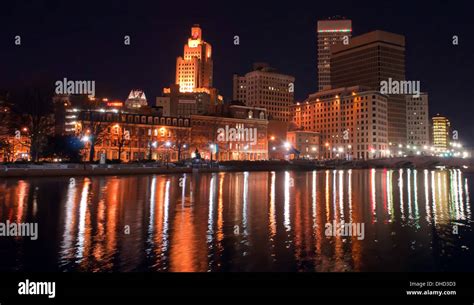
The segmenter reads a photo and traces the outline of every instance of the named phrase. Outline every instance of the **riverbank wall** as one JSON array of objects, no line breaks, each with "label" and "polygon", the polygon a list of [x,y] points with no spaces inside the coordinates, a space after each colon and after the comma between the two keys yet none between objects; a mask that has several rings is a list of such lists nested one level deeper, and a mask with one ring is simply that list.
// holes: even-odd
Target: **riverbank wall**
[{"label": "riverbank wall", "polygon": [[402,168],[427,169],[457,168],[467,173],[474,173],[474,164],[473,159],[427,157],[416,157],[414,158],[393,158],[369,160],[356,160],[352,161],[342,160],[327,160],[323,161],[307,160],[279,161],[234,161],[215,163],[211,165],[207,163],[185,167],[177,167],[173,164],[163,165],[157,163],[111,164],[44,164],[40,165],[34,164],[20,164],[0,165],[0,177],[35,177],[58,176],[84,176],[107,175],[129,175],[195,173],[201,173],[235,171],[273,171],[294,170],[298,171],[319,170],[354,169],[381,168],[395,169]]}]

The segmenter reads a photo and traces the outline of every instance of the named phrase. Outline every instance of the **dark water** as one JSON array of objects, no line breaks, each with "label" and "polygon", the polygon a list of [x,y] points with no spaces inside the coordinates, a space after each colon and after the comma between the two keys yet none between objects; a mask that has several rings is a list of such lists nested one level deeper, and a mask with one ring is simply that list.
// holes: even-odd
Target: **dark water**
[{"label": "dark water", "polygon": [[[249,172],[206,174],[58,178],[0,179],[0,222],[38,222],[39,238],[35,242],[27,237],[0,237],[0,270],[53,271],[353,271],[474,271],[473,205],[469,193],[473,188],[473,176],[465,175],[458,170],[430,171],[406,170],[367,170],[295,172]],[[364,223],[364,240],[355,237],[325,236],[325,224],[334,222]]]}]

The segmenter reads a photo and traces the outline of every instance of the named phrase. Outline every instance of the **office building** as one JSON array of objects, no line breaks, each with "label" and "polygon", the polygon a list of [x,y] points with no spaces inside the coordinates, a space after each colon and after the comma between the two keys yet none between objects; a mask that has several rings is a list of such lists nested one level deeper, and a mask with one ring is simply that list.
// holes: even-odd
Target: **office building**
[{"label": "office building", "polygon": [[211,88],[213,83],[213,72],[212,49],[211,45],[202,39],[202,31],[199,25],[194,25],[191,29],[191,37],[188,38],[188,42],[184,47],[184,52],[183,56],[178,57],[176,63],[176,83],[179,87],[179,92],[194,92],[199,88]]},{"label": "office building", "polygon": [[305,100],[292,106],[294,122],[301,130],[319,132],[321,145],[319,156],[325,159],[369,159],[390,156],[388,146],[387,97],[374,90],[359,86],[331,89],[312,94]]},{"label": "office building", "polygon": [[320,134],[319,132],[299,130],[293,131],[287,131],[287,143],[285,149],[287,149],[290,154],[293,155],[292,158],[315,159],[319,159],[320,143]]},{"label": "office building", "polygon": [[318,52],[317,57],[318,85],[318,91],[331,88],[331,72],[330,68],[331,48],[334,44],[345,41],[348,42],[352,32],[352,24],[351,20],[335,19],[330,19],[328,20],[320,20],[317,24],[317,39],[318,43],[317,48]]},{"label": "office building", "polygon": [[450,141],[449,135],[450,133],[450,122],[448,118],[439,114],[438,114],[432,118],[433,142],[434,149],[438,152],[443,152],[449,149]]},{"label": "office building", "polygon": [[422,148],[430,145],[430,135],[428,105],[428,95],[424,93],[417,97],[412,96],[414,95],[406,95],[407,109],[407,144]]},{"label": "office building", "polygon": [[213,87],[213,72],[212,49],[211,45],[202,39],[202,31],[199,25],[194,25],[191,29],[191,36],[184,47],[183,56],[178,57],[176,63],[176,78],[175,83],[168,88],[164,88],[162,96],[156,97],[155,106],[163,108],[163,115],[176,116],[189,116],[194,114],[203,115],[212,114],[217,106],[222,105],[223,101],[223,97],[219,93],[217,89]]},{"label": "office building", "polygon": [[[366,86],[373,90],[380,91],[381,82],[390,80],[397,81],[405,80],[405,40],[404,36],[392,33],[377,30],[360,36],[352,37],[349,45],[338,43],[331,48],[331,83],[333,88],[356,86]],[[406,145],[407,140],[407,128],[406,99],[404,94],[391,94],[388,100],[388,137],[390,143]]]},{"label": "office building", "polygon": [[243,102],[246,106],[266,108],[270,120],[274,120],[287,122],[291,120],[289,107],[294,103],[294,87],[295,77],[279,73],[276,70],[265,63],[258,63],[254,65],[254,70],[242,76],[234,75],[233,82],[233,99]]}]

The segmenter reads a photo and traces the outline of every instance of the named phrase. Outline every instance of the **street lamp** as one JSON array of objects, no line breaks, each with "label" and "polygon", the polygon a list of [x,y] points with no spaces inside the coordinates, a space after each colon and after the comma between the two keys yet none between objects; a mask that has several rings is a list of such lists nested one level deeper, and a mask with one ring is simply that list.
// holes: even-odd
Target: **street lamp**
[{"label": "street lamp", "polygon": [[332,152],[329,142],[325,142],[325,146],[327,151],[328,151],[328,156],[326,156],[330,159],[332,159]]},{"label": "street lamp", "polygon": [[212,167],[213,155],[214,151],[215,153],[215,144],[211,143],[209,146],[210,150],[210,159],[211,165]]},{"label": "street lamp", "polygon": [[166,141],[164,144],[167,149],[166,162],[167,169],[169,166],[169,161],[170,157],[169,152],[169,148],[171,147],[171,143],[170,141]]}]

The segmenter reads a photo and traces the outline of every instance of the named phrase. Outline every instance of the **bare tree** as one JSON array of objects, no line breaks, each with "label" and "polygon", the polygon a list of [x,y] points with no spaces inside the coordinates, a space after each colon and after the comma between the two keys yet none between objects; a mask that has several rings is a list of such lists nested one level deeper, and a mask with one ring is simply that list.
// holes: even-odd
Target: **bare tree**
[{"label": "bare tree", "polygon": [[12,122],[12,126],[18,130],[26,129],[29,140],[30,148],[30,153],[32,161],[37,162],[47,142],[47,136],[52,134],[54,130],[54,119],[51,111],[52,101],[52,90],[35,88],[31,90],[26,91],[23,96],[14,101],[15,103],[17,113],[19,114],[18,119]]},{"label": "bare tree", "polygon": [[11,161],[12,157],[13,150],[13,146],[9,139],[12,134],[11,131],[11,113],[10,108],[5,101],[7,96],[2,95],[0,98],[0,123],[1,121],[0,128],[0,151],[3,156],[4,161]]},{"label": "bare tree", "polygon": [[190,145],[190,129],[188,128],[179,128],[175,130],[175,144],[173,147],[177,152],[178,162],[181,161],[182,152],[186,147]]},{"label": "bare tree", "polygon": [[118,149],[118,159],[121,160],[121,156],[124,148],[126,144],[130,142],[130,130],[126,130],[124,127],[120,127],[119,125],[117,132],[118,132],[118,135],[116,141],[116,145]]},{"label": "bare tree", "polygon": [[7,137],[4,137],[0,138],[0,152],[2,153],[4,161],[10,162],[13,161],[14,153],[14,145]]},{"label": "bare tree", "polygon": [[105,124],[102,119],[100,113],[96,111],[97,108],[92,101],[90,104],[91,108],[84,110],[80,115],[83,136],[87,136],[87,141],[89,144],[89,162],[93,162],[95,154],[95,147],[102,144],[106,134],[107,129],[111,124]]}]

